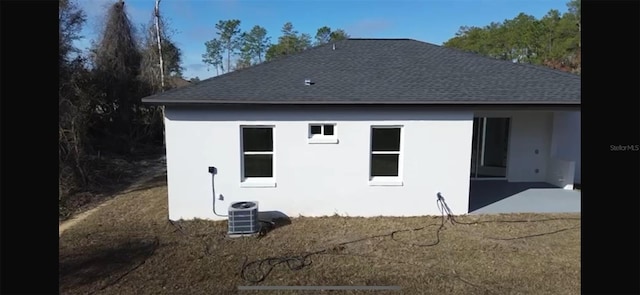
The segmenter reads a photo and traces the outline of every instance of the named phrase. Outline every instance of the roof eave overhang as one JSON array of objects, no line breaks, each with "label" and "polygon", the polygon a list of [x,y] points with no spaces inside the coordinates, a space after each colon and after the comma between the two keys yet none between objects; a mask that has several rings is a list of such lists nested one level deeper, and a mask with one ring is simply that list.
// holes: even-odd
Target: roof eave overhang
[{"label": "roof eave overhang", "polygon": [[568,108],[573,109],[580,108],[582,102],[578,101],[480,101],[380,101],[248,101],[193,100],[142,99],[142,103],[153,105],[176,106],[306,106],[407,106],[417,106],[477,108],[489,109],[502,108],[551,108],[555,109],[562,108]]}]

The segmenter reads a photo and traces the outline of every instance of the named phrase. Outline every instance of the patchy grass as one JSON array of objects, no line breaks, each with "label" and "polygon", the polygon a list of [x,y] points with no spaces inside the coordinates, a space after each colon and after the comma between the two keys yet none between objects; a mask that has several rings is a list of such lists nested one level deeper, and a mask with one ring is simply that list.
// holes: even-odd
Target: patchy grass
[{"label": "patchy grass", "polygon": [[[458,222],[480,222],[474,225],[445,223],[439,232],[442,220],[439,216],[402,218],[355,218],[351,217],[293,218],[291,224],[274,229],[261,238],[225,238],[226,223],[198,220],[178,223],[176,227],[167,221],[167,188],[160,183],[155,186],[124,194],[60,236],[60,294],[242,294],[298,294],[303,291],[238,291],[237,286],[329,285],[353,285],[401,286],[401,291],[323,291],[323,293],[344,294],[580,294],[580,214],[523,214],[468,216],[455,217]],[[303,260],[291,259],[288,264],[294,268],[304,262],[305,266],[293,271],[281,260],[271,260],[261,264],[251,262],[271,257],[293,257],[316,251],[324,251]],[[275,265],[262,282],[254,283],[242,279],[242,265],[248,265],[243,274],[249,279],[257,279]],[[389,234],[394,231],[424,227],[424,230],[395,232],[393,240]],[[531,222],[494,222],[497,220],[527,220]],[[304,291],[305,295],[319,292]]]},{"label": "patchy grass", "polygon": [[112,155],[108,155],[101,157],[90,157],[87,161],[87,171],[91,171],[90,176],[91,180],[89,185],[83,189],[72,194],[61,193],[62,197],[59,202],[59,221],[62,222],[67,220],[73,216],[89,210],[96,207],[120,193],[140,187],[148,184],[150,179],[160,179],[166,182],[166,164],[163,151],[154,150],[147,155],[140,155],[129,159]]}]

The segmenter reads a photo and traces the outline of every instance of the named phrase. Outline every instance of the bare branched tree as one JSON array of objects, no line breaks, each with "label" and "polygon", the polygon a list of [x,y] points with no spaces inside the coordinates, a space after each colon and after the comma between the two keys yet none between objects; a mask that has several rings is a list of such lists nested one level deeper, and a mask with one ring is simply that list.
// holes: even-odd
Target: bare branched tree
[{"label": "bare branched tree", "polygon": [[[176,79],[182,76],[181,57],[181,50],[172,42],[170,31],[165,20],[160,13],[160,0],[154,0],[155,4],[151,20],[147,25],[142,27],[144,34],[143,41],[141,45],[141,49],[142,59],[140,67],[140,74],[139,78],[145,88],[144,95],[148,95],[155,94],[176,87]],[[140,114],[143,129],[139,132],[141,136],[156,138],[161,135],[164,141],[164,127],[163,123],[164,113],[164,108],[160,106],[144,106],[144,114]]]},{"label": "bare branched tree", "polygon": [[159,8],[160,0],[156,0],[155,9],[155,18],[154,16],[155,22],[157,40],[158,52],[160,71],[161,88],[163,92],[165,88],[164,79],[164,70],[163,59],[161,42],[160,25],[160,15]]},{"label": "bare branched tree", "polygon": [[94,51],[94,60],[95,72],[105,94],[104,106],[112,115],[110,119],[116,124],[111,131],[123,135],[124,142],[114,143],[124,147],[130,144],[127,138],[132,132],[135,108],[140,105],[140,98],[139,87],[137,78],[139,73],[141,57],[135,37],[135,31],[126,13],[124,1],[120,0],[109,8],[101,36]]},{"label": "bare branched tree", "polygon": [[89,73],[85,65],[85,60],[79,56],[74,57],[73,54],[81,52],[73,45],[73,41],[81,38],[80,31],[86,19],[84,12],[71,0],[60,0],[59,5],[59,137],[58,151],[59,155],[59,209],[63,216],[66,209],[67,198],[70,194],[87,186],[90,177],[86,165],[87,143],[87,131],[90,122],[89,118],[91,101],[89,93],[92,88],[90,84]]},{"label": "bare branched tree", "polygon": [[[152,19],[146,26],[142,26],[142,29],[145,33],[143,41],[141,45],[142,51],[142,58],[140,70],[140,79],[146,86],[150,87],[145,95],[154,94],[177,86],[172,83],[173,77],[182,77],[182,51],[172,42],[170,32],[167,27],[166,22],[160,13],[156,18],[155,8]],[[159,66],[161,62],[163,66]]]},{"label": "bare branched tree", "polygon": [[81,28],[86,20],[86,15],[82,10],[78,8],[76,3],[71,0],[59,0],[59,48],[60,62],[68,62],[69,54],[74,52],[78,52],[79,50],[73,46],[72,42],[81,38],[80,33]]}]

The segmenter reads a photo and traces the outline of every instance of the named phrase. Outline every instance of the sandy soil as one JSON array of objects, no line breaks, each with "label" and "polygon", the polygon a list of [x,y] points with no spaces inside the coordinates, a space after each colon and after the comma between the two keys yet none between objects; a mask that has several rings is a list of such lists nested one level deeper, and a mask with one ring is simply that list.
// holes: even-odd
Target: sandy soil
[{"label": "sandy soil", "polygon": [[133,163],[140,169],[138,175],[131,185],[129,185],[123,190],[117,193],[112,197],[96,200],[93,204],[89,204],[85,206],[86,209],[76,213],[68,219],[60,222],[59,227],[59,237],[64,232],[70,228],[81,222],[94,213],[112,202],[120,196],[136,190],[144,189],[147,184],[163,177],[166,179],[166,156],[162,156],[152,160],[143,160]]}]

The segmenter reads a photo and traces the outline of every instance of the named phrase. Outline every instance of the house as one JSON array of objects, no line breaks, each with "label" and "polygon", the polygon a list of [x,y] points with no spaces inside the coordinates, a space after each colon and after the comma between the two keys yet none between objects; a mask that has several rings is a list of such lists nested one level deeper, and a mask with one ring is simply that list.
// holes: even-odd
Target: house
[{"label": "house", "polygon": [[191,82],[181,77],[173,76],[169,76],[171,77],[167,77],[166,82],[170,87],[171,88],[179,88],[191,85]]},{"label": "house", "polygon": [[144,98],[143,103],[165,105],[165,117],[169,219],[221,219],[213,213],[214,205],[221,215],[234,201],[257,201],[261,211],[279,211],[290,216],[317,216],[338,214],[352,216],[409,216],[439,214],[436,193],[441,193],[456,214],[469,213],[473,195],[470,184],[475,180],[498,179],[504,183],[545,183],[570,190],[580,178],[580,122],[581,84],[579,76],[538,66],[511,63],[409,39],[349,39],[312,48],[301,53],[208,79],[196,84]]}]

